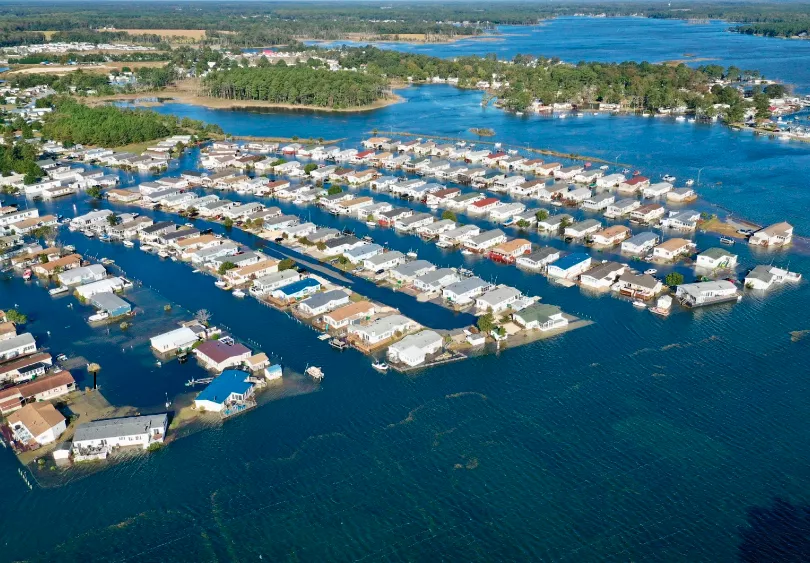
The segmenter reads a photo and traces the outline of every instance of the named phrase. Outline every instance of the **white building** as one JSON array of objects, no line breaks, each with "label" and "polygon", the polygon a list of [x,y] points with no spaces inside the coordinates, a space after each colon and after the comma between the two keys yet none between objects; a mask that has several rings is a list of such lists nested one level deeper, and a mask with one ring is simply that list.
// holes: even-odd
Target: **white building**
[{"label": "white building", "polygon": [[75,459],[88,458],[105,458],[112,448],[134,446],[146,449],[153,444],[160,443],[164,441],[168,423],[168,414],[160,414],[99,420],[82,424],[77,427],[74,435],[72,448]]},{"label": "white building", "polygon": [[151,338],[150,343],[152,348],[159,353],[164,354],[190,349],[199,340],[197,334],[188,327],[182,327]]},{"label": "white building", "polygon": [[408,366],[413,367],[424,363],[428,355],[437,353],[443,348],[443,339],[438,333],[432,330],[423,330],[415,334],[409,335],[400,341],[391,345],[387,351],[387,356],[390,361],[402,363]]}]

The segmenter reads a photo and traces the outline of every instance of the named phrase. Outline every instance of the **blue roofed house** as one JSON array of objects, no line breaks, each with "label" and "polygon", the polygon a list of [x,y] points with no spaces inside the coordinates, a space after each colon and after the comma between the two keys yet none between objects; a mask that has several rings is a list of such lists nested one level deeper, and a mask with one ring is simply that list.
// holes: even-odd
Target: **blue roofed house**
[{"label": "blue roofed house", "polygon": [[254,384],[248,380],[251,374],[240,370],[226,370],[212,381],[195,399],[195,407],[202,410],[216,412],[220,412],[229,405],[244,403],[253,396]]},{"label": "blue roofed house", "polygon": [[547,274],[552,277],[572,279],[584,272],[591,266],[592,258],[588,255],[584,253],[572,253],[547,266]]},{"label": "blue roofed house", "polygon": [[273,298],[284,301],[292,301],[301,299],[311,294],[318,292],[321,288],[321,283],[312,277],[308,277],[285,286],[275,289],[271,294]]}]

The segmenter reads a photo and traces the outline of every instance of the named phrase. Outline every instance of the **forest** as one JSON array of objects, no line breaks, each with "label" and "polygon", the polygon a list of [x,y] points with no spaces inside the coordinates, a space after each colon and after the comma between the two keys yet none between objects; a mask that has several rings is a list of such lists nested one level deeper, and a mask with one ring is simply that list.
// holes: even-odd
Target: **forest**
[{"label": "forest", "polygon": [[0,173],[5,176],[13,173],[24,174],[26,183],[33,183],[44,174],[42,170],[37,164],[38,156],[39,153],[36,147],[30,143],[22,141],[14,143],[11,132],[7,131],[4,139],[5,143],[0,146]]},{"label": "forest", "polygon": [[77,144],[114,147],[164,138],[171,135],[188,131],[202,134],[221,133],[221,128],[188,119],[179,120],[176,116],[159,114],[154,111],[126,109],[111,106],[89,107],[67,97],[61,97],[53,101],[54,111],[46,115],[43,120],[41,131],[43,137],[62,142],[70,146]]},{"label": "forest", "polygon": [[315,69],[302,65],[289,67],[282,64],[263,68],[236,68],[211,73],[203,79],[203,86],[209,96],[238,100],[258,100],[276,103],[341,109],[369,105],[385,97],[388,89],[387,80],[378,74],[368,74],[349,72],[332,72],[327,70]]}]

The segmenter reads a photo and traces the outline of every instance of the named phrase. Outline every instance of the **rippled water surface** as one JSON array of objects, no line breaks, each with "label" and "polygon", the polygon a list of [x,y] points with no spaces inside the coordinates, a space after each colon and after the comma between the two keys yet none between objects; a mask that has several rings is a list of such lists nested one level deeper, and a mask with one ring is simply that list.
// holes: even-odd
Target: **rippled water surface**
[{"label": "rippled water surface", "polygon": [[[184,392],[183,382],[200,372],[192,364],[156,366],[145,338],[204,306],[221,323],[300,373],[309,364],[322,365],[327,377],[319,388],[293,375],[275,400],[218,428],[180,439],[161,451],[102,471],[71,474],[65,486],[28,489],[17,475],[17,462],[8,450],[0,450],[0,493],[7,511],[0,532],[3,560],[80,561],[573,561],[762,561],[807,548],[795,531],[806,525],[810,448],[807,368],[810,342],[800,331],[810,330],[808,283],[744,297],[743,302],[659,318],[607,296],[593,297],[493,263],[473,263],[476,272],[542,297],[595,324],[553,339],[408,375],[376,373],[358,352],[335,353],[309,329],[250,299],[238,301],[186,266],[133,250],[66,233],[61,237],[85,254],[110,257],[143,286],[129,296],[142,311],[130,333],[89,328],[83,320],[89,311],[18,279],[0,282],[0,309],[18,305],[32,317],[28,327],[45,347],[100,362],[102,391],[113,402],[147,410],[160,408],[166,396]],[[659,119],[591,116],[565,120],[520,118],[480,107],[480,94],[433,85],[402,91],[408,102],[365,114],[260,113],[213,111],[169,103],[159,110],[216,122],[234,134],[340,138],[352,144],[373,128],[456,136],[475,126],[492,127],[500,141],[590,155],[631,164],[654,176],[701,177],[703,198],[732,212],[762,222],[790,219],[801,235],[810,232],[806,175],[809,154],[805,145],[772,141],[714,126],[698,126]],[[537,30],[519,28],[503,39],[516,52],[529,52],[525,37],[543,37],[557,25],[583,30],[549,42],[573,52],[594,40],[591,25],[598,25],[620,59],[625,27],[609,21],[565,20]],[[773,261],[808,274],[810,262],[801,242],[791,251],[756,255],[739,243],[734,248],[744,266]],[[698,51],[691,27],[675,22],[649,22],[668,26],[657,61]],[[732,36],[729,40],[786,49],[778,64],[787,69],[806,47],[801,43]],[[42,208],[67,214],[87,211],[87,203],[77,198]],[[419,254],[437,262],[461,264],[461,258],[424,245]],[[375,235],[403,251],[417,243],[387,232]],[[697,235],[701,249],[714,244],[712,236]],[[317,222],[336,221],[312,211]]]}]

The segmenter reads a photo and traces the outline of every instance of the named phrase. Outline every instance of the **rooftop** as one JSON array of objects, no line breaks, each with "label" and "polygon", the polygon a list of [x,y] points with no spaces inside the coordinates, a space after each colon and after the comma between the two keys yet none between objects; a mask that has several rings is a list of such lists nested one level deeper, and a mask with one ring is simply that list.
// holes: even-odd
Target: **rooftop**
[{"label": "rooftop", "polygon": [[100,440],[126,436],[140,435],[147,433],[153,428],[166,428],[169,416],[165,413],[157,414],[98,420],[79,425],[76,429],[74,437],[74,443],[89,440]]},{"label": "rooftop", "polygon": [[221,403],[228,399],[232,393],[243,395],[254,385],[246,380],[249,376],[249,373],[239,370],[225,370],[222,374],[215,378],[196,398],[196,400],[205,400],[217,403]]}]

